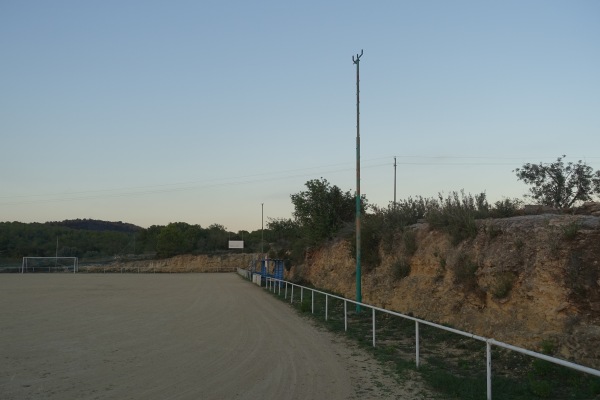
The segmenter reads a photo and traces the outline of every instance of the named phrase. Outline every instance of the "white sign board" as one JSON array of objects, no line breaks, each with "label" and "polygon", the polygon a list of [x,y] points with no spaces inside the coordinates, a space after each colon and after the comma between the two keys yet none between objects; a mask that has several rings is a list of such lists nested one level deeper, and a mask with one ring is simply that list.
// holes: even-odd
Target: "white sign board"
[{"label": "white sign board", "polygon": [[242,240],[229,240],[229,249],[243,249],[244,247],[244,241]]}]

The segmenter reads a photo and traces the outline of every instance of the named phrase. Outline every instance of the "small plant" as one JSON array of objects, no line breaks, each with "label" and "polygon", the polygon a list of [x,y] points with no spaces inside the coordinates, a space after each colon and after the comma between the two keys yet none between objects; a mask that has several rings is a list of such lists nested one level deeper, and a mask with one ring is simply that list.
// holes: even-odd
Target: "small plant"
[{"label": "small plant", "polygon": [[437,202],[432,204],[426,215],[426,219],[432,227],[443,229],[449,234],[453,245],[457,245],[464,240],[474,238],[477,234],[477,227],[474,219],[489,216],[489,206],[484,193],[473,196],[469,194],[468,195],[461,191],[459,196],[459,192],[452,192],[446,199],[439,193]]},{"label": "small plant", "polygon": [[477,287],[477,283],[476,272],[479,266],[474,262],[465,254],[461,253],[458,258],[454,266],[454,282],[459,284],[463,284],[467,289],[474,289]]},{"label": "small plant", "polygon": [[404,246],[405,254],[408,256],[413,256],[417,249],[416,235],[415,231],[411,229],[407,229],[403,234],[402,238]]},{"label": "small plant", "polygon": [[306,301],[306,298],[300,305],[300,311],[304,313],[309,312],[311,312],[312,309],[312,305],[310,301]]},{"label": "small plant", "polygon": [[514,242],[515,248],[520,251],[524,248],[525,244],[525,242],[523,239],[519,237],[520,238],[516,238]]},{"label": "small plant", "polygon": [[498,277],[492,289],[492,295],[497,299],[501,299],[506,298],[512,289],[514,279],[513,275],[509,273],[505,273]]},{"label": "small plant", "polygon": [[490,224],[486,226],[485,231],[489,239],[492,240],[497,237],[503,233],[502,229],[494,225]]},{"label": "small plant", "polygon": [[573,221],[562,228],[563,237],[567,240],[571,240],[575,239],[580,228],[580,226],[579,222],[575,221]]},{"label": "small plant", "polygon": [[507,198],[496,202],[490,212],[490,216],[494,218],[505,218],[512,217],[518,215],[522,212],[523,206],[523,202],[518,199],[509,199]]},{"label": "small plant", "polygon": [[531,393],[538,397],[543,398],[550,398],[552,391],[552,386],[548,381],[544,380],[536,380],[530,379],[529,386]]},{"label": "small plant", "polygon": [[446,259],[441,257],[439,259],[439,265],[440,269],[445,270],[447,263]]},{"label": "small plant", "polygon": [[394,279],[399,280],[400,280],[409,276],[411,269],[410,263],[404,258],[399,258],[401,259],[396,260],[392,266],[393,275]]},{"label": "small plant", "polygon": [[[379,266],[381,262],[380,247],[382,237],[381,230],[381,216],[377,215],[368,215],[364,220],[361,230],[361,255],[363,266],[363,270],[366,274]],[[356,256],[356,236],[354,231],[353,237],[350,243],[349,249],[353,258]]]},{"label": "small plant", "polygon": [[542,353],[548,355],[552,355],[554,354],[556,350],[556,346],[554,342],[550,340],[546,339],[544,339],[540,344],[540,349]]}]

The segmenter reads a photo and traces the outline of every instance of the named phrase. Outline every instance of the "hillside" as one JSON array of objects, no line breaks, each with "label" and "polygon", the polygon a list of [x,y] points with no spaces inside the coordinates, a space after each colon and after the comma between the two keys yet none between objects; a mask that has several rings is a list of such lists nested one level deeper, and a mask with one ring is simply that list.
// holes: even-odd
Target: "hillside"
[{"label": "hillside", "polygon": [[[453,245],[447,233],[430,229],[425,222],[410,227],[415,237],[414,246],[400,237],[395,238],[390,249],[380,249],[382,263],[370,271],[363,272],[362,289],[364,302],[418,317],[534,350],[540,350],[543,343],[550,343],[558,356],[600,369],[600,217],[596,215],[561,215],[548,214],[477,221],[477,237]],[[355,262],[348,242],[341,240],[312,253],[303,266],[293,268],[289,277],[306,281],[349,298],[355,298]]]},{"label": "hillside", "polygon": [[76,219],[72,220],[66,220],[58,222],[47,222],[45,225],[70,228],[77,230],[99,231],[101,232],[105,231],[129,233],[134,233],[142,230],[143,228],[129,223],[125,223],[120,221],[116,222],[107,221],[90,219]]}]

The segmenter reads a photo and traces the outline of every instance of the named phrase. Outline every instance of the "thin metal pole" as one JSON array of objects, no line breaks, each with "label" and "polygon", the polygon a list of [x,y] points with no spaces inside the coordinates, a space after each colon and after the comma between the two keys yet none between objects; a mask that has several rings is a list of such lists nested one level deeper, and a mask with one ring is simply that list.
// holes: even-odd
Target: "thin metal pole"
[{"label": "thin metal pole", "polygon": [[264,247],[263,249],[264,243],[264,203],[261,203],[261,254],[264,254]]},{"label": "thin metal pole", "polygon": [[396,161],[396,157],[394,157],[394,197],[393,206],[395,210],[396,204],[396,165],[397,167]]},{"label": "thin metal pole", "polygon": [[[360,55],[353,56],[352,60],[356,67],[356,118],[357,122],[356,127],[357,131],[356,138],[356,302],[361,303],[362,302],[361,281],[361,202],[360,179],[360,95],[359,84],[360,80],[359,76],[359,63],[364,51],[362,49]],[[360,312],[360,305],[361,304],[356,304],[356,313]]]},{"label": "thin metal pole", "polygon": [[347,302],[348,301],[344,300],[344,323],[345,331],[347,331]]},{"label": "thin metal pole", "polygon": [[376,325],[375,314],[375,310],[376,309],[372,308],[372,343],[373,347],[376,347]]},{"label": "thin metal pole", "polygon": [[487,369],[486,373],[487,377],[487,400],[492,400],[492,360],[491,345],[489,341],[490,340],[486,341],[486,356],[487,360],[486,361]]},{"label": "thin metal pole", "polygon": [[417,321],[415,321],[415,327],[416,347],[416,364],[417,370],[419,367],[419,326],[419,322]]},{"label": "thin metal pole", "polygon": [[328,295],[325,295],[325,319],[327,322],[328,318]]}]

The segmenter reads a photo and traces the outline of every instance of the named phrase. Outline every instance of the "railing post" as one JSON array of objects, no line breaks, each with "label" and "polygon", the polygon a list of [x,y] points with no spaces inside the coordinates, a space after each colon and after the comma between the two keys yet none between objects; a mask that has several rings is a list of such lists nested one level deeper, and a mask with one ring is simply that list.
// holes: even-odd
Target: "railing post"
[{"label": "railing post", "polygon": [[314,314],[314,290],[311,290],[311,313]]},{"label": "railing post", "polygon": [[291,291],[291,299],[290,303],[293,304],[294,288],[294,284],[292,284]]},{"label": "railing post", "polygon": [[375,308],[372,308],[372,343],[373,347],[376,347],[376,327],[375,312]]},{"label": "railing post", "polygon": [[288,284],[286,280],[285,286],[285,290],[284,295],[285,293],[284,299],[287,299],[287,292]]},{"label": "railing post", "polygon": [[301,288],[300,303],[303,304],[303,286],[300,286]]},{"label": "railing post", "polygon": [[281,279],[278,283],[279,288],[278,293],[279,297],[281,294],[281,288],[282,284]]},{"label": "railing post", "polygon": [[415,321],[415,326],[416,344],[416,367],[418,370],[419,366],[419,322],[417,321]]},{"label": "railing post", "polygon": [[325,295],[325,319],[327,322],[328,318],[328,295]]},{"label": "railing post", "polygon": [[492,400],[492,376],[491,378],[492,370],[492,360],[491,345],[489,340],[486,340],[486,354],[487,362],[486,360],[487,370],[487,400]]},{"label": "railing post", "polygon": [[345,331],[347,331],[347,302],[344,298],[344,323]]}]

